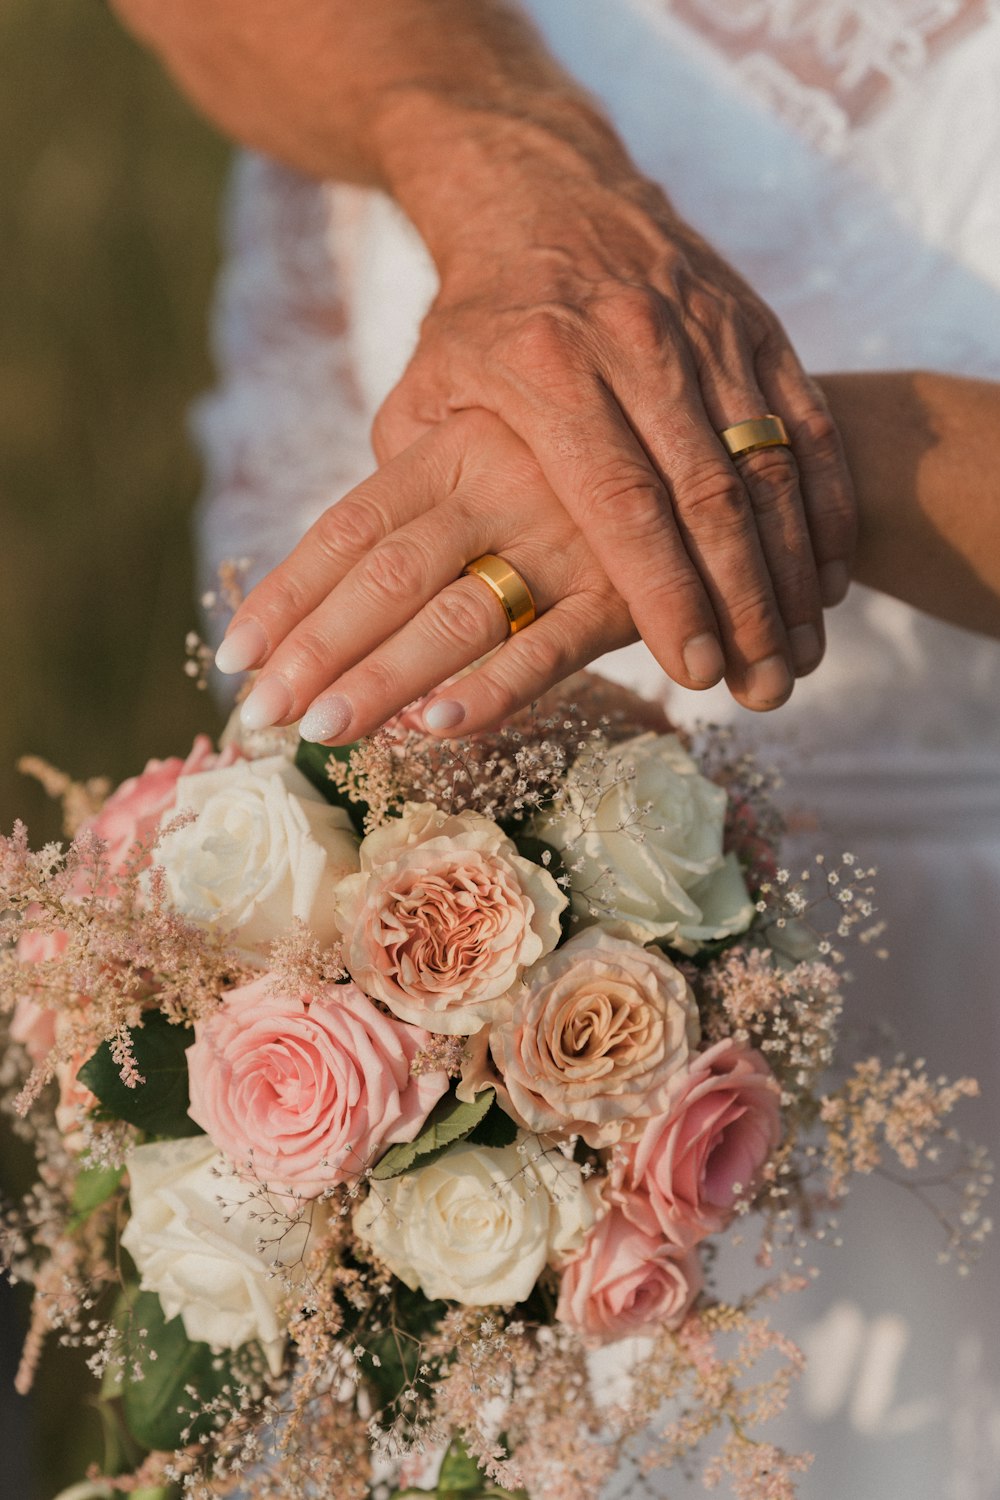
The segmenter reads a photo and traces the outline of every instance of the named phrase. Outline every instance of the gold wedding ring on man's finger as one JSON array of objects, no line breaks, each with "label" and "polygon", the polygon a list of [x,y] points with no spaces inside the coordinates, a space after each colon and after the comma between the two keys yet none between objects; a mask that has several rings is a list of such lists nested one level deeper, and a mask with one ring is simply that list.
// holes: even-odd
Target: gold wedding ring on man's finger
[{"label": "gold wedding ring on man's finger", "polygon": [[734,459],[765,448],[779,446],[790,447],[791,443],[784,423],[778,415],[766,414],[760,417],[743,420],[720,431],[718,435],[729,456]]},{"label": "gold wedding ring on man's finger", "polygon": [[508,622],[509,634],[513,635],[536,619],[536,608],[530,589],[521,575],[502,557],[492,554],[485,554],[466,564],[463,573],[480,578],[487,585],[502,607]]}]

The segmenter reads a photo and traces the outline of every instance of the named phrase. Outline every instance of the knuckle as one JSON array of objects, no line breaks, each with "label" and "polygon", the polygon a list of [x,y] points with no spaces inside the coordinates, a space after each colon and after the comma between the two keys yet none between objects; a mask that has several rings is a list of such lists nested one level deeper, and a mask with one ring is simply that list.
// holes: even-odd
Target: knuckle
[{"label": "knuckle", "polygon": [[730,531],[745,528],[749,515],[749,500],[745,485],[736,470],[727,465],[708,463],[689,471],[677,485],[677,505],[688,523],[714,530]]},{"label": "knuckle", "polygon": [[547,683],[564,676],[569,655],[569,644],[552,629],[533,632],[529,626],[520,639],[520,665],[522,672],[537,682]]},{"label": "knuckle", "polygon": [[748,654],[754,659],[764,649],[777,646],[783,634],[773,600],[766,592],[754,590],[727,602],[726,612],[730,628],[737,641],[742,644],[754,642],[754,647],[747,646]]},{"label": "knuckle", "polygon": [[329,674],[333,663],[333,654],[329,641],[311,629],[299,629],[288,645],[287,658],[283,658],[281,665],[291,676],[312,682]]},{"label": "knuckle", "polygon": [[374,709],[383,707],[387,704],[397,706],[407,701],[407,693],[403,690],[400,672],[382,656],[373,655],[357,668],[352,676],[352,696],[356,702],[369,705]]},{"label": "knuckle", "polygon": [[663,303],[660,295],[651,288],[639,287],[625,287],[606,297],[598,306],[598,315],[602,324],[619,339],[627,343],[630,349],[641,353],[661,350],[666,336],[666,323]]},{"label": "knuckle", "polygon": [[424,561],[414,544],[389,538],[379,543],[365,558],[359,580],[360,587],[373,601],[383,604],[387,601],[397,602],[411,599],[422,590],[425,579]]},{"label": "knuckle", "polygon": [[796,497],[798,490],[798,471],[794,459],[787,449],[776,447],[759,451],[744,460],[747,487],[755,511],[767,513],[786,508]]},{"label": "knuckle", "polygon": [[523,318],[514,329],[503,337],[496,348],[502,364],[516,371],[523,371],[533,378],[564,378],[574,370],[573,349],[573,338],[566,316],[555,308],[541,307],[534,309]]},{"label": "knuckle", "polygon": [[830,411],[823,405],[818,403],[811,406],[797,418],[793,426],[792,440],[795,445],[810,453],[814,460],[839,462],[842,454],[839,432]]},{"label": "knuckle", "polygon": [[637,465],[630,459],[616,456],[590,472],[585,487],[587,511],[596,523],[614,525],[616,534],[624,536],[653,529],[659,522],[668,506],[668,494],[651,471]]},{"label": "knuckle", "polygon": [[499,627],[501,617],[498,605],[490,598],[480,595],[481,585],[475,596],[465,588],[454,588],[443,591],[437,598],[430,613],[430,619],[434,635],[448,644],[477,642],[490,634],[497,634],[489,628],[494,623]]},{"label": "knuckle", "polygon": [[356,561],[364,557],[376,547],[383,537],[383,528],[378,518],[368,507],[348,500],[331,507],[321,519],[317,533],[318,539],[332,561],[342,564],[346,560]]}]

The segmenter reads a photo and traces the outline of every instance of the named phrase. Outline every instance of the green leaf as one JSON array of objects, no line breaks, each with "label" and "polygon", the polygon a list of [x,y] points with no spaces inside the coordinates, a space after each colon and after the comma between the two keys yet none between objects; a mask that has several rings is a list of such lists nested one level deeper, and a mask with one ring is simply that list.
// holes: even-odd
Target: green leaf
[{"label": "green leaf", "polygon": [[[361,1369],[378,1410],[389,1407],[406,1387],[418,1377],[419,1367],[426,1360],[421,1340],[437,1327],[448,1308],[444,1302],[429,1300],[420,1290],[412,1290],[398,1281],[393,1283],[390,1298],[379,1302],[374,1321],[369,1313],[360,1313],[342,1301],[345,1313],[345,1341],[362,1345]],[[377,1320],[377,1327],[369,1326]]]},{"label": "green leaf", "polygon": [[525,1490],[513,1492],[500,1489],[485,1478],[477,1463],[468,1452],[461,1438],[456,1435],[453,1439],[443,1461],[436,1492],[437,1500],[491,1500],[495,1497],[500,1497],[504,1500],[530,1500]]},{"label": "green leaf", "polygon": [[422,1167],[452,1145],[466,1138],[486,1116],[495,1100],[495,1093],[491,1088],[482,1092],[470,1103],[460,1101],[452,1092],[440,1100],[429,1116],[421,1132],[413,1141],[389,1147],[370,1175],[376,1180],[385,1180],[401,1174],[419,1162]]},{"label": "green leaf", "polygon": [[364,821],[369,809],[365,801],[353,801],[330,780],[327,768],[331,757],[344,764],[348,764],[352,752],[358,748],[358,742],[332,747],[300,739],[295,756],[295,765],[330,804],[344,808],[350,816],[358,833],[364,835]]},{"label": "green leaf", "polygon": [[87,1215],[109,1199],[120,1184],[124,1168],[94,1167],[81,1170],[76,1178],[73,1189],[72,1206],[78,1214]]},{"label": "green leaf", "polygon": [[146,1082],[130,1088],[121,1079],[118,1065],[113,1059],[109,1042],[104,1043],[79,1071],[79,1078],[97,1097],[106,1115],[129,1122],[151,1135],[172,1138],[186,1137],[204,1133],[188,1115],[189,1095],[186,1049],[194,1042],[194,1033],[190,1028],[172,1024],[159,1011],[146,1012],[141,1026],[129,1030],[139,1072]]},{"label": "green leaf", "polygon": [[[189,1339],[179,1316],[167,1321],[157,1296],[150,1292],[138,1292],[123,1330],[129,1370],[137,1361],[144,1378],[137,1380],[128,1375],[121,1391],[125,1419],[131,1435],[149,1449],[171,1450],[178,1446],[190,1425],[192,1441],[213,1429],[212,1416],[197,1417],[191,1426],[191,1412],[218,1396],[232,1378],[228,1360],[213,1353],[207,1344]],[[194,1387],[197,1393],[193,1399],[185,1387]],[[144,1337],[138,1336],[141,1329],[147,1330]]]},{"label": "green leaf", "polygon": [[469,1144],[498,1149],[510,1146],[516,1140],[518,1127],[514,1121],[495,1100],[480,1122],[471,1130],[466,1138]]}]

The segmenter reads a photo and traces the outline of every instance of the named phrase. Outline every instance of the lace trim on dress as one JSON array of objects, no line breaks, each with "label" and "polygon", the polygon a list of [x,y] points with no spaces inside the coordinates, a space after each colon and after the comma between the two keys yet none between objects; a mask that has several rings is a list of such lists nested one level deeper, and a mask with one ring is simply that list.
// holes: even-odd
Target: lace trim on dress
[{"label": "lace trim on dress", "polygon": [[664,0],[672,12],[724,54],[751,90],[805,138],[827,152],[837,153],[851,128],[863,122],[900,87],[917,75],[938,52],[988,20],[994,0],[876,0],[867,4],[854,0]]}]

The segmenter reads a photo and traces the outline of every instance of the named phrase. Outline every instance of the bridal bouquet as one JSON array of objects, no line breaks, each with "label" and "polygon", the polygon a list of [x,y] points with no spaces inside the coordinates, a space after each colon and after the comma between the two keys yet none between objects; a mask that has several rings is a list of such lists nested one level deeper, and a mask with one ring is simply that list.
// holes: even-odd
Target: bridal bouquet
[{"label": "bridal bouquet", "polygon": [[[373,739],[334,753],[281,731],[195,744],[186,760],[157,761],[113,792],[34,767],[63,798],[72,842],[31,852],[23,826],[0,844],[0,992],[10,1031],[4,1078],[8,1107],[38,1150],[38,1184],[3,1222],[8,1269],[34,1285],[33,1317],[17,1383],[27,1390],[46,1335],[85,1348],[113,1434],[108,1465],[86,1493],[321,1497],[530,1495],[531,1500],[586,1500],[624,1463],[643,1471],[705,1455],[707,1479],[754,1498],[790,1496],[807,1459],[781,1453],[755,1429],[781,1406],[800,1355],[766,1317],[766,1303],[796,1279],[779,1268],[843,1195],[850,1173],[938,1157],[949,1111],[974,1083],[947,1084],[897,1060],[835,1068],[842,939],[875,935],[869,876],[848,854],[793,881],[780,865],[765,777],[717,730],[691,742],[645,701],[584,675],[494,735],[451,745],[426,740],[404,715]],[[956,1166],[958,1253],[978,1237],[985,1170],[975,1157]],[[744,1259],[740,1296],[724,1300],[715,1285],[720,1251],[751,1238],[758,1256]],[[615,1374],[602,1347],[639,1334]]]}]

